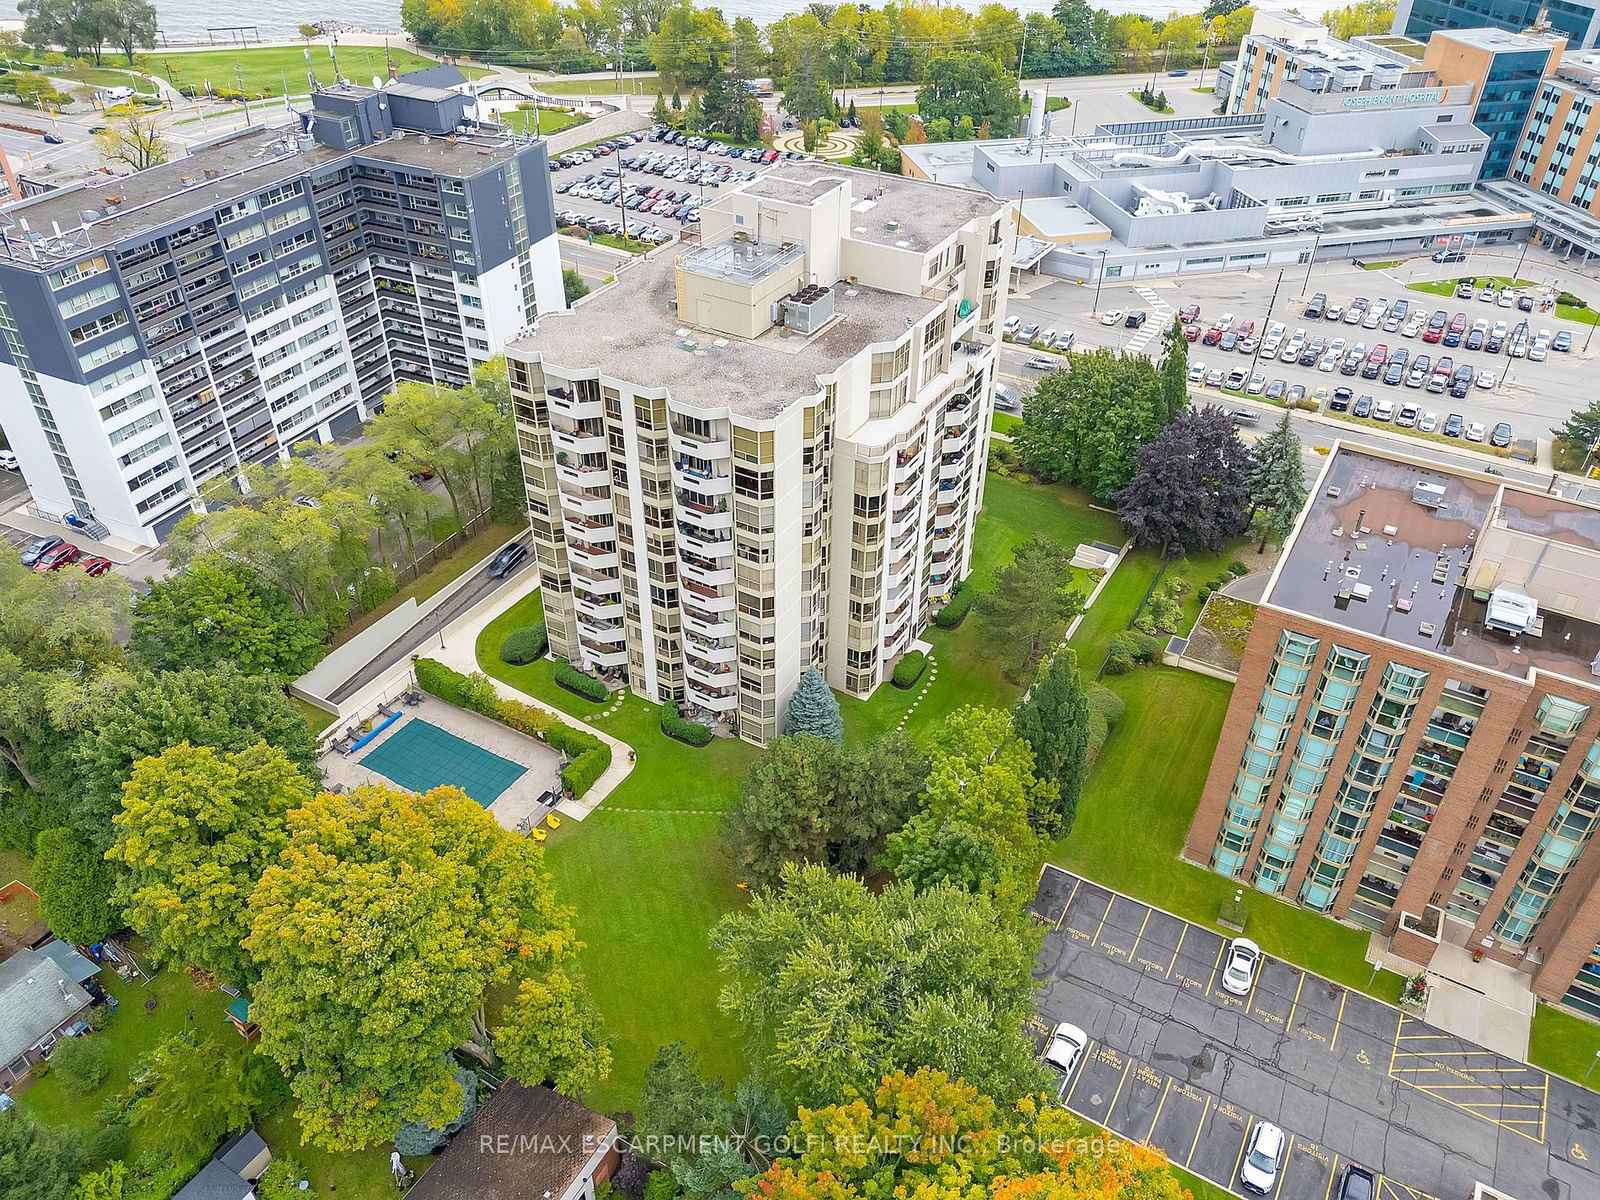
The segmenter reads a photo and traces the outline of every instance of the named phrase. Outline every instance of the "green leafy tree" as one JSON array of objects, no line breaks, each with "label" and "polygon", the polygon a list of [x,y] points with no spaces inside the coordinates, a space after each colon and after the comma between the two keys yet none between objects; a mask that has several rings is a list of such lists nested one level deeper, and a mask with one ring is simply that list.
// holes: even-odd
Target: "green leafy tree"
[{"label": "green leafy tree", "polygon": [[1588,461],[1594,461],[1589,457],[1600,445],[1600,398],[1591,402],[1587,408],[1574,411],[1564,423],[1552,430],[1555,437],[1571,458],[1581,466]]},{"label": "green leafy tree", "polygon": [[1033,751],[1015,728],[1010,714],[1004,710],[970,706],[955,711],[942,724],[934,743],[920,811],[887,840],[886,861],[900,879],[920,889],[946,884],[993,896],[1002,911],[1020,912],[1033,890],[1045,853],[1045,843],[1034,827],[1056,808],[1053,782],[1036,778]]},{"label": "green leafy tree", "polygon": [[1161,1151],[1126,1139],[1094,1137],[1099,1132],[1042,1094],[1023,1097],[1014,1103],[997,1103],[980,1088],[940,1070],[890,1073],[864,1094],[800,1113],[790,1128],[788,1144],[805,1148],[799,1155],[781,1159],[758,1178],[740,1185],[743,1194],[777,1200],[853,1200],[858,1197],[988,1197],[994,1200],[1084,1200],[1118,1197],[1122,1200],[1191,1200]]},{"label": "green leafy tree", "polygon": [[1273,431],[1255,446],[1249,484],[1249,499],[1261,531],[1261,543],[1257,551],[1264,552],[1268,540],[1275,540],[1281,545],[1286,541],[1307,499],[1302,443],[1292,428],[1290,414],[1286,411]]},{"label": "green leafy tree", "polygon": [[578,980],[566,971],[556,970],[521,981],[515,999],[503,1010],[499,1024],[492,1032],[495,1049],[509,1073],[527,1082],[549,1080],[559,1092],[580,1097],[609,1075],[613,1057],[604,1037],[601,1018]]},{"label": "green leafy tree", "polygon": [[698,1055],[679,1041],[660,1047],[647,1070],[635,1113],[634,1140],[666,1165],[675,1188],[662,1194],[699,1200],[727,1197],[736,1182],[768,1168],[772,1162],[768,1149],[784,1132],[789,1115],[782,1102],[748,1078],[738,1083],[732,1103],[725,1098],[723,1083],[704,1074]]},{"label": "green leafy tree", "polygon": [[1062,640],[1068,623],[1084,609],[1084,595],[1070,587],[1071,552],[1057,542],[1035,536],[1017,547],[1012,563],[996,572],[993,587],[979,597],[977,604],[979,618],[994,632],[994,645],[1004,647],[1001,655],[1009,672],[1020,679],[1047,651]]},{"label": "green leafy tree", "polygon": [[712,944],[733,980],[723,991],[719,1006],[742,1026],[755,1073],[790,1105],[814,1105],[842,1095],[848,1087],[865,1092],[886,1071],[927,1065],[950,1071],[1009,1101],[1036,1088],[1044,1078],[1021,1031],[1033,1008],[1033,964],[1041,934],[1017,913],[1001,911],[986,897],[943,886],[920,890],[898,882],[875,894],[854,878],[833,875],[821,866],[791,867],[785,873],[782,889],[724,917],[712,931]]},{"label": "green leafy tree", "polygon": [[789,735],[808,734],[841,743],[843,736],[843,725],[837,700],[820,671],[812,665],[801,676],[789,701],[784,732]]},{"label": "green leafy tree", "polygon": [[122,810],[113,818],[117,838],[108,856],[125,867],[116,892],[129,924],[149,941],[156,956],[169,962],[191,964],[235,985],[246,986],[255,978],[254,965],[240,946],[249,929],[247,902],[264,868],[275,862],[286,843],[286,814],[310,799],[313,789],[303,770],[280,752],[262,743],[231,754],[185,742],[135,763],[123,791]]},{"label": "green leafy tree", "polygon": [[316,746],[303,717],[274,681],[224,668],[211,671],[187,670],[144,676],[99,709],[94,727],[79,738],[73,757],[80,787],[73,799],[73,823],[93,846],[109,848],[115,836],[113,819],[122,809],[122,784],[132,775],[134,764],[184,742],[225,752],[236,751],[263,742],[281,752],[307,779],[316,780]]},{"label": "green leafy tree", "polygon": [[[74,1200],[125,1200],[129,1189],[129,1174],[127,1164],[120,1161],[111,1161],[100,1171],[86,1173],[78,1178],[72,1195]],[[126,1135],[126,1126],[116,1126],[122,1130]]]},{"label": "green leafy tree", "polygon": [[661,15],[659,33],[651,42],[651,58],[659,74],[676,87],[702,85],[708,79],[716,59],[725,55],[730,41],[730,31],[720,11],[707,8],[696,8],[690,0],[680,0]]},{"label": "green leafy tree", "polygon": [[1028,744],[1033,753],[1035,771],[1039,779],[1054,785],[1054,807],[1034,816],[1033,825],[1051,837],[1063,837],[1071,832],[1089,762],[1089,732],[1090,720],[1087,694],[1073,650],[1062,646],[1049,660],[1014,713],[1015,730]]},{"label": "green leafy tree", "polygon": [[19,1107],[0,1112],[0,1195],[9,1200],[69,1200],[83,1163],[82,1142],[75,1132],[41,1125]]},{"label": "green leafy tree", "polygon": [[928,62],[917,98],[918,110],[926,122],[945,121],[953,126],[965,116],[974,123],[988,124],[994,137],[1011,137],[1017,132],[1019,117],[1019,95],[1014,78],[1006,75],[993,59],[975,51],[962,50],[936,57]]},{"label": "green leafy tree", "polygon": [[111,1069],[108,1047],[102,1038],[86,1036],[64,1039],[52,1054],[50,1060],[51,1073],[57,1078],[62,1088],[69,1096],[82,1097],[97,1088],[106,1081]]},{"label": "green leafy tree", "polygon": [[1137,544],[1172,549],[1218,551],[1248,528],[1252,456],[1227,413],[1213,405],[1182,414],[1139,452],[1139,467],[1133,479],[1114,498],[1124,529]]},{"label": "green leafy tree", "polygon": [[64,827],[42,831],[36,840],[33,866],[34,886],[40,897],[41,914],[54,934],[63,941],[81,944],[97,943],[124,925],[111,896],[116,876],[105,860],[74,828]]},{"label": "green leafy tree", "polygon": [[449,1138],[469,1123],[478,1108],[478,1080],[475,1072],[459,1067],[454,1070],[454,1079],[462,1090],[463,1102],[460,1111],[454,1119],[441,1128],[432,1128],[413,1122],[402,1122],[394,1140],[396,1150],[407,1156],[431,1154],[443,1148]]},{"label": "green leafy tree", "polygon": [[333,1150],[356,1149],[391,1139],[403,1120],[440,1128],[460,1112],[463,1097],[446,1061],[447,1052],[470,1037],[482,1037],[480,1006],[488,989],[518,973],[530,977],[568,967],[578,948],[569,911],[556,904],[537,843],[502,829],[479,804],[454,787],[415,794],[384,785],[318,795],[288,815],[289,846],[263,874],[250,901],[251,933],[244,943],[261,972],[252,999],[252,1017],[262,1028],[260,1048],[286,1072],[307,1143]]},{"label": "green leafy tree", "polygon": [[1176,317],[1163,335],[1158,381],[1162,424],[1166,424],[1186,410],[1189,404],[1188,389],[1188,357],[1189,343],[1184,335],[1182,323]]},{"label": "green leafy tree", "polygon": [[834,870],[864,874],[878,858],[886,839],[914,810],[926,776],[927,760],[908,735],[892,732],[859,747],[848,747],[810,734],[791,735],[775,740],[749,770],[739,799],[727,816],[723,837],[742,879],[763,890],[779,885],[783,868],[790,863],[820,863]]},{"label": "green leafy tree", "polygon": [[581,299],[589,293],[590,289],[587,283],[579,272],[572,268],[564,268],[562,273],[565,301],[570,305]]},{"label": "green leafy tree", "polygon": [[165,1038],[139,1060],[132,1077],[139,1096],[131,1110],[131,1127],[144,1144],[156,1147],[178,1162],[208,1153],[227,1133],[249,1126],[252,1115],[252,1096],[244,1055],[231,1051],[213,1036],[202,1040],[190,1032]]},{"label": "green leafy tree", "polygon": [[189,563],[186,569],[156,583],[135,605],[131,645],[142,661],[155,670],[210,667],[230,662],[246,673],[285,678],[298,676],[313,666],[321,654],[323,631],[315,620],[298,610],[286,594],[264,583],[252,567],[211,553]]},{"label": "green leafy tree", "polygon": [[1052,372],[1042,379],[1028,403],[1023,425],[1014,436],[1017,449],[1028,468],[1046,480],[1081,485],[1105,501],[1130,480],[1137,467],[1138,449],[1157,435],[1168,421],[1168,404],[1163,400],[1156,370],[1149,357],[1097,349],[1074,355],[1071,369]]}]

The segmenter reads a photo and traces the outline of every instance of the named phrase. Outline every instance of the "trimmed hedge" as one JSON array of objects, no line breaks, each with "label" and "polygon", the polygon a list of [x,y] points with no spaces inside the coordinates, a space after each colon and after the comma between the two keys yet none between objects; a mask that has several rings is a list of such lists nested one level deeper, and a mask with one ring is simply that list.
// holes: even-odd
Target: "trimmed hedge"
[{"label": "trimmed hedge", "polygon": [[1127,673],[1134,665],[1151,663],[1157,659],[1166,643],[1166,639],[1134,629],[1127,629],[1111,637],[1107,644],[1106,673],[1116,675]]},{"label": "trimmed hedge", "polygon": [[498,721],[518,731],[544,741],[570,760],[561,772],[562,786],[576,798],[582,797],[604,773],[612,762],[612,747],[600,739],[566,724],[553,714],[541,708],[515,700],[500,697],[491,680],[479,673],[464,675],[432,659],[422,658],[417,661],[415,671],[418,687],[445,701]]},{"label": "trimmed hedge", "polygon": [[686,744],[697,747],[706,745],[712,740],[713,734],[709,727],[683,719],[675,701],[669,701],[662,704],[660,709],[659,726],[662,733]]},{"label": "trimmed hedge", "polygon": [[511,665],[525,665],[533,662],[544,655],[548,648],[548,636],[545,626],[541,623],[536,625],[515,628],[506,635],[500,650],[501,661]]},{"label": "trimmed hedge", "polygon": [[913,687],[926,669],[927,661],[924,652],[911,650],[901,657],[894,669],[891,680],[895,687],[905,690]]},{"label": "trimmed hedge", "polygon": [[934,615],[934,623],[943,629],[954,629],[961,625],[968,615],[976,600],[977,592],[964,582],[958,585],[950,601]]},{"label": "trimmed hedge", "polygon": [[577,669],[564,659],[556,663],[554,677],[556,683],[569,691],[596,702],[604,702],[609,696],[609,691],[602,681]]},{"label": "trimmed hedge", "polygon": [[1091,763],[1097,758],[1110,734],[1120,722],[1125,712],[1125,704],[1118,694],[1102,684],[1094,684],[1087,689],[1088,723],[1088,735],[1087,744],[1088,758]]}]

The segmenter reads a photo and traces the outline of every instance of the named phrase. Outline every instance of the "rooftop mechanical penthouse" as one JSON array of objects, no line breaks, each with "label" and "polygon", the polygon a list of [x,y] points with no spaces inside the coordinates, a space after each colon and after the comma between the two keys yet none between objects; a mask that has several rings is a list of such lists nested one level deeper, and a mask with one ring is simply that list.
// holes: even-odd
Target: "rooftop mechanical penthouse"
[{"label": "rooftop mechanical penthouse", "polygon": [[1261,890],[1390,935],[1433,923],[1423,914],[1437,910],[1440,936],[1526,970],[1538,995],[1600,1017],[1600,850],[1593,845],[1600,804],[1600,511],[1489,476],[1448,470],[1425,461],[1336,447],[1270,581],[1254,625],[1218,748],[1186,847],[1187,856]]}]

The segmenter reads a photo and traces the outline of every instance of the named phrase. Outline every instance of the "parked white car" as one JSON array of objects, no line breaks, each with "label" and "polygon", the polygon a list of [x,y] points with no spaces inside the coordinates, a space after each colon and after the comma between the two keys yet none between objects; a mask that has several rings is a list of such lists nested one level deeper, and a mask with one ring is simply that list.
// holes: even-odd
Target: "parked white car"
[{"label": "parked white car", "polygon": [[1222,987],[1231,994],[1238,996],[1246,996],[1253,986],[1262,955],[1258,945],[1248,938],[1238,937],[1230,942],[1224,958],[1221,975]]}]

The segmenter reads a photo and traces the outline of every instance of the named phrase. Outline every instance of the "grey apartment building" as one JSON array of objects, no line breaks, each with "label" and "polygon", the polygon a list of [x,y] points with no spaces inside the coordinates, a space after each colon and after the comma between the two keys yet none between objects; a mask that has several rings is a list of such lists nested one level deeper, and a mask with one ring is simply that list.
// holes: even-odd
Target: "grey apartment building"
[{"label": "grey apartment building", "polygon": [[153,545],[197,503],[200,486],[248,462],[267,462],[306,438],[326,439],[366,418],[401,381],[457,384],[544,311],[564,308],[545,146],[471,119],[469,97],[449,88],[402,77],[379,89],[346,85],[317,93],[295,124],[249,128],[146,171],[42,194],[0,209],[0,417],[41,516],[73,520],[95,534]]}]

